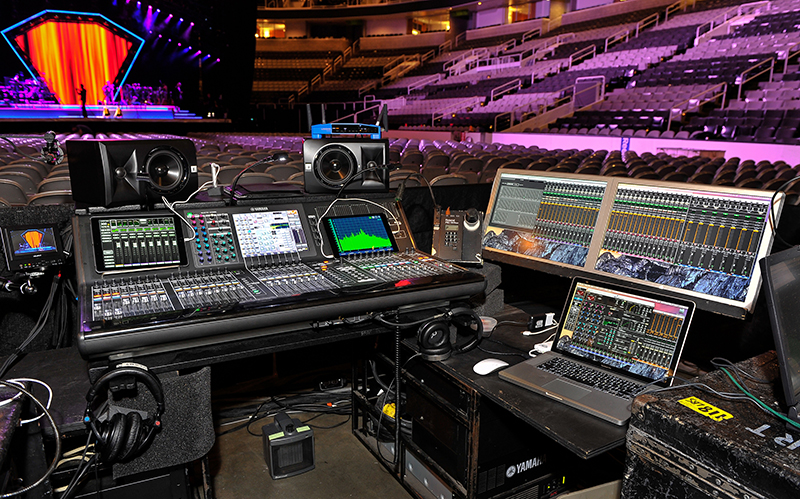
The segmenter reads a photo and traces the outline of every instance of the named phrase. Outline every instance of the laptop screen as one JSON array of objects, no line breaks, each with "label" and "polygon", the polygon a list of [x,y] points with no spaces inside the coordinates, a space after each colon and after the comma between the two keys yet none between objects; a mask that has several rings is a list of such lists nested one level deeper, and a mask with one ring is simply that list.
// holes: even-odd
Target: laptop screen
[{"label": "laptop screen", "polygon": [[768,308],[787,405],[791,407],[800,403],[800,309],[798,305],[800,301],[800,247],[794,247],[766,257],[761,262]]},{"label": "laptop screen", "polygon": [[554,342],[553,350],[599,364],[632,376],[646,382],[655,381],[675,373],[695,306],[691,301],[665,297],[647,292],[633,291],[626,287],[576,278],[573,281],[565,308],[562,314],[561,328]]}]

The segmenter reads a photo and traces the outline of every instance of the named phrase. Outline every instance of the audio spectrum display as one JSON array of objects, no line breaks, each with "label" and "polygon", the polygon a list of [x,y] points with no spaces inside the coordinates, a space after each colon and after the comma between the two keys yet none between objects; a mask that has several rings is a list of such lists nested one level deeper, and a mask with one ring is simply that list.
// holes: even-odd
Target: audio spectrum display
[{"label": "audio spectrum display", "polygon": [[509,175],[500,176],[499,189],[484,238],[484,246],[579,267],[585,266],[589,248],[606,185],[605,181],[570,179],[557,179],[532,175]]},{"label": "audio spectrum display", "polygon": [[769,253],[775,232],[769,221],[772,214],[777,224],[784,199],[782,193],[773,201],[771,191],[611,177],[598,181],[583,175],[501,169],[496,176],[487,214],[488,223],[484,235],[484,257],[569,276],[590,274],[613,275],[626,281],[686,296],[696,301],[699,308],[739,318],[752,311],[760,288],[760,271],[756,262]]},{"label": "audio spectrum display", "polygon": [[343,217],[332,217],[324,219],[326,229],[333,244],[334,256],[347,256],[372,253],[397,251],[387,221],[383,214]]},{"label": "audio spectrum display", "polygon": [[357,200],[340,199],[332,212],[360,214],[321,220],[320,227],[336,226],[344,254],[328,260],[321,249],[335,246],[329,234],[317,235],[317,213],[328,211],[329,203],[321,201],[293,203],[272,206],[194,207],[181,210],[185,222],[169,212],[103,214],[79,213],[73,220],[80,315],[80,324],[76,344],[84,358],[101,358],[109,355],[146,356],[148,351],[180,350],[188,341],[193,346],[231,342],[230,332],[249,338],[312,327],[315,322],[333,323],[399,307],[440,307],[455,299],[465,299],[484,290],[484,277],[415,250],[406,230],[390,231],[381,205],[392,211],[397,227],[407,226],[405,216],[393,198],[377,198],[378,206]]}]

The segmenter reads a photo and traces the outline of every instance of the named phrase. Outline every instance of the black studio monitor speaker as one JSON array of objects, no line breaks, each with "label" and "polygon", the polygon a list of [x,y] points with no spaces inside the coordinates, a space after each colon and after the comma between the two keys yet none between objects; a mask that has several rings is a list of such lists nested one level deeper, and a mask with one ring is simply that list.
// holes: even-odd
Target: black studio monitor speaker
[{"label": "black studio monitor speaker", "polygon": [[388,140],[376,140],[337,138],[308,139],[303,144],[304,166],[304,190],[309,193],[336,193],[344,186],[344,190],[350,192],[388,192],[389,186],[388,154],[389,148]]},{"label": "black studio monitor speaker", "polygon": [[193,142],[187,139],[147,140],[71,140],[66,142],[73,198],[76,203],[89,206],[109,207],[139,204],[151,204],[165,197],[170,201],[185,199],[198,188],[198,181],[196,154]]}]

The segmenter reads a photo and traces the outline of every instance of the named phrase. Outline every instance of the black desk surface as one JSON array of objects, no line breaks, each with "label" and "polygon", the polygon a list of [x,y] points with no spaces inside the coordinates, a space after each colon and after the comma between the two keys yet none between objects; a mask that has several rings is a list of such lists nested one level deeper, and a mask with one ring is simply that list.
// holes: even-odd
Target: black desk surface
[{"label": "black desk surface", "polygon": [[[197,347],[165,352],[132,359],[119,359],[143,363],[156,373],[198,367],[283,351],[361,338],[389,332],[388,329],[371,325],[329,327],[318,330],[309,329],[254,338],[246,338],[210,347]],[[76,348],[63,349],[34,352],[25,355],[8,373],[8,378],[35,378],[48,383],[53,391],[53,401],[51,405],[51,413],[62,434],[85,430],[83,419],[86,403],[86,395],[91,386],[87,362],[80,355]],[[52,437],[52,430],[45,424],[45,432]],[[0,432],[2,428],[3,412],[0,410]],[[98,373],[107,367],[101,363]],[[36,388],[38,396],[40,388]]]},{"label": "black desk surface", "polygon": [[[473,366],[481,360],[488,358],[498,358],[512,365],[525,360],[522,356],[500,356],[476,349],[452,357],[434,364],[450,375],[474,389],[483,396],[509,411],[581,458],[588,459],[624,444],[627,426],[617,426],[507,382],[499,378],[500,369],[483,377],[473,372]],[[489,339],[499,341],[503,344],[484,339],[480,344],[480,348],[495,352],[518,352],[527,354],[534,344],[545,340],[553,331],[537,336],[524,336],[520,333],[526,327],[502,325],[496,328]],[[529,314],[507,306],[502,314],[495,316],[502,321],[527,321]],[[415,340],[406,340],[406,344],[415,349]]]},{"label": "black desk surface", "polygon": [[[87,373],[86,361],[82,359],[75,348],[62,349],[37,352],[33,352],[26,355],[9,371],[7,378],[14,378],[21,377],[38,379],[48,384],[53,391],[53,399],[50,411],[62,435],[74,431],[85,431],[83,417],[86,406],[86,395],[91,386]],[[41,392],[41,387],[34,386],[35,394],[42,402],[46,402],[46,393],[44,398],[38,397]],[[43,426],[46,435],[52,436],[52,430],[46,422]]]}]

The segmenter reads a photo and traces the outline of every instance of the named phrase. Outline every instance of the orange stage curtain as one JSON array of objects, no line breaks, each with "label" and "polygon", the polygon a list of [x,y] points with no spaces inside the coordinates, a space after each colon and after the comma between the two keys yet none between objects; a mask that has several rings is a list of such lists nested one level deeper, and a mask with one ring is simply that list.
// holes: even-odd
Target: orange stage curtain
[{"label": "orange stage curtain", "polygon": [[29,56],[35,69],[46,81],[51,91],[55,93],[61,104],[80,104],[80,98],[77,90],[82,82],[87,90],[87,105],[92,105],[105,98],[102,89],[106,81],[114,81],[133,43],[116,35],[100,24],[92,22],[81,23],[50,20],[17,37],[16,42]]}]

